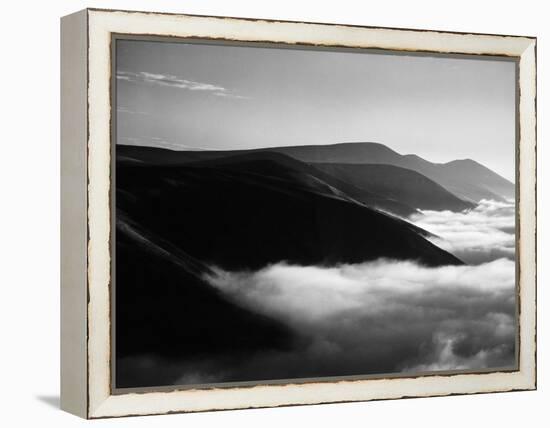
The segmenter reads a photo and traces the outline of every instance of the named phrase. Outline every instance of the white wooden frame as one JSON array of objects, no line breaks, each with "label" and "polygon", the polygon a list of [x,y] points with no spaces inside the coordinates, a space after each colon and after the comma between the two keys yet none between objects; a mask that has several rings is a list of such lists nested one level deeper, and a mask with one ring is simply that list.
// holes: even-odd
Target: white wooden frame
[{"label": "white wooden frame", "polygon": [[[62,286],[62,357],[61,404],[63,409],[86,418],[92,418],[322,403],[536,389],[536,39],[531,37],[506,36],[287,22],[136,12],[110,11],[89,9],[62,18]],[[110,383],[110,228],[111,102],[110,91],[112,34],[149,35],[189,38],[214,38],[228,40],[381,49],[385,50],[508,56],[517,58],[519,72],[517,192],[519,228],[518,244],[519,316],[519,370],[510,372],[441,375],[283,384],[210,389],[192,389],[156,392],[112,394]]]}]

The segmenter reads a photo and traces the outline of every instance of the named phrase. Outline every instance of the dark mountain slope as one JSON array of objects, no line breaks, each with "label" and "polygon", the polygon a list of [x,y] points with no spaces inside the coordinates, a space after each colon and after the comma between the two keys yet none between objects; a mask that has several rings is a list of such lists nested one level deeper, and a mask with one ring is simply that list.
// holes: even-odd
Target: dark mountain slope
[{"label": "dark mountain slope", "polygon": [[307,186],[308,177],[271,160],[259,164],[254,160],[250,165],[231,168],[224,166],[164,166],[120,165],[117,169],[117,208],[130,215],[133,221],[195,258],[231,270],[256,269],[281,261],[303,265],[346,263],[356,263],[383,257],[397,259],[417,260],[427,265],[457,264],[461,261],[422,238],[420,229],[408,223],[368,208],[354,201],[320,192],[317,186]]},{"label": "dark mountain slope", "polygon": [[[276,350],[287,349],[293,345],[296,339],[287,327],[264,316],[238,306],[229,301],[202,278],[210,272],[210,268],[164,240],[145,230],[133,222],[119,210],[117,214],[116,245],[116,315],[117,359],[148,356],[160,356],[169,361],[173,359],[182,364],[187,360],[200,359],[201,355],[220,353],[231,356],[265,350]],[[147,365],[130,370],[128,364],[120,364],[117,373],[117,387],[157,386],[150,379],[163,383],[162,372],[159,367]],[[166,383],[174,382],[173,373],[167,373]]]},{"label": "dark mountain slope", "polygon": [[[308,164],[281,153],[265,151],[250,151],[246,150],[226,151],[175,151],[159,148],[117,145],[117,159],[118,165],[142,164],[164,166],[174,166],[194,163],[198,165],[203,164],[234,164],[240,160],[263,160],[272,159],[291,169],[303,172],[309,175],[310,180],[319,180],[345,193],[350,197],[367,205],[403,217],[407,217],[416,212],[416,209],[400,201],[367,191],[332,177]],[[266,171],[258,171],[259,174]]]},{"label": "dark mountain slope", "polygon": [[162,148],[145,146],[134,146],[117,144],[116,149],[117,166],[120,164],[145,163],[151,165],[176,165],[191,162],[204,160],[227,156],[228,151],[179,151]]},{"label": "dark mountain slope", "polygon": [[460,211],[466,209],[474,208],[475,204],[460,199],[432,180],[415,171],[391,165],[379,164],[352,164],[316,163],[314,167],[329,174],[334,177],[367,191],[400,201],[415,208],[429,210],[443,210]]},{"label": "dark mountain slope", "polygon": [[[417,212],[417,210],[391,194],[388,198],[388,193],[382,186],[378,187],[382,192],[374,191],[363,186],[359,186],[342,176],[337,176],[314,165],[299,161],[281,153],[263,151],[261,152],[247,152],[225,157],[190,163],[195,166],[214,166],[246,171],[264,175],[285,177],[289,174],[288,178],[296,184],[301,183],[309,190],[318,189],[320,193],[330,196],[355,200],[373,208],[379,209],[405,217]],[[278,165],[285,168],[274,168]]]},{"label": "dark mountain slope", "polygon": [[383,144],[375,143],[339,143],[341,144],[319,145],[289,146],[270,148],[265,150],[275,151],[286,154],[292,157],[306,162],[317,163],[372,163],[393,164],[401,155]]}]

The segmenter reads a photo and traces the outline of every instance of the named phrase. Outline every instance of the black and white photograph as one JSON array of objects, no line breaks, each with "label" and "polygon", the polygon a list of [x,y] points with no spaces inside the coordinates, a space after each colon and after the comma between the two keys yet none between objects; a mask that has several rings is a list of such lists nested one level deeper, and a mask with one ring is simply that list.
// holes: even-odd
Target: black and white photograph
[{"label": "black and white photograph", "polygon": [[550,28],[543,2],[400,0],[369,2],[342,0],[336,2],[224,0],[61,0],[54,2],[4,2],[3,25],[2,219],[2,397],[1,426],[11,427],[114,428],[271,428],[355,426],[423,428],[545,428],[550,400],[550,309],[550,225],[550,150],[545,147],[544,130],[550,130]]},{"label": "black and white photograph", "polygon": [[437,373],[470,373],[517,370],[518,334],[516,271],[516,157],[517,61],[506,57],[431,54],[221,42],[117,37],[111,87],[115,101],[113,115],[112,203],[114,207],[113,244],[113,386],[118,389],[222,385],[398,376],[411,377]]}]

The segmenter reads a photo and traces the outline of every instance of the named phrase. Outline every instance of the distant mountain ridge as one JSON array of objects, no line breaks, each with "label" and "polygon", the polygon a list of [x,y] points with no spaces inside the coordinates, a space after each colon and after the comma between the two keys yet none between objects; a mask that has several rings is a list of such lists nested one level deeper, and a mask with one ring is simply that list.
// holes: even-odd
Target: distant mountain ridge
[{"label": "distant mountain ridge", "polygon": [[[481,164],[471,159],[456,160],[440,164],[430,162],[414,154],[401,155],[381,143],[357,143],[342,143],[329,145],[286,146],[266,148],[224,151],[175,151],[161,148],[117,145],[117,156],[121,161],[157,163],[162,165],[195,162],[248,153],[271,152],[281,153],[314,166],[319,163],[348,164],[378,164],[389,165],[414,171],[428,178],[467,203],[476,203],[483,199],[503,200],[515,198],[515,185]],[[406,215],[406,209],[401,209],[398,215]]]},{"label": "distant mountain ridge", "polygon": [[475,202],[485,199],[501,200],[515,197],[515,185],[488,168],[471,159],[456,160],[446,163],[439,164],[430,162],[417,155],[410,154],[402,155],[380,143],[356,143],[344,143],[329,145],[294,146],[259,149],[282,152],[302,161],[314,163],[385,164],[397,166],[415,171],[433,180],[460,198]]}]

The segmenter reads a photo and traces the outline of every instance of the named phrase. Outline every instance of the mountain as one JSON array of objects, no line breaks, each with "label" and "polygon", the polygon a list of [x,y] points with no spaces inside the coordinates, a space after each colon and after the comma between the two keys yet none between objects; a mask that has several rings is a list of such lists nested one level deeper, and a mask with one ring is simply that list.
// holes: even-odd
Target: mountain
[{"label": "mountain", "polygon": [[[463,183],[462,185],[474,195],[478,188],[485,191],[478,196],[478,200],[485,196],[485,192],[490,192],[495,195],[501,196],[507,199],[515,199],[515,185],[474,160],[468,159],[450,161],[445,164],[444,172],[440,171],[435,172],[434,175],[439,177],[439,181],[448,181],[448,186],[450,190],[459,193],[460,189],[455,187],[454,183]],[[469,176],[468,180],[464,179]]]},{"label": "mountain", "polygon": [[312,179],[317,181],[318,186],[322,183],[331,188],[331,193],[338,189],[346,195],[371,207],[395,214],[401,217],[407,217],[417,212],[417,209],[397,200],[365,190],[331,176],[309,164],[297,160],[284,154],[275,152],[239,150],[233,151],[175,151],[159,148],[118,145],[117,150],[117,161],[119,165],[146,163],[152,165],[176,166],[188,164],[205,165],[209,162],[212,166],[216,161],[219,165],[223,164],[234,163],[240,159],[252,160],[257,159],[267,160],[269,158],[297,171],[301,171]]},{"label": "mountain", "polygon": [[[326,172],[317,164],[313,165],[299,161],[282,153],[264,151],[260,152],[246,152],[225,157],[189,163],[187,165],[200,166],[238,167],[250,172],[252,167],[256,173],[262,175],[273,175],[273,165],[284,166],[285,170],[278,171],[283,174],[294,171],[292,178],[297,183],[302,183],[306,188],[315,189],[325,195],[361,202],[370,207],[396,214],[403,217],[409,216],[418,210],[392,196],[388,197],[385,188],[379,187],[380,192],[372,191],[364,186],[358,186],[350,181]],[[267,161],[273,162],[267,165]]]},{"label": "mountain", "polygon": [[315,168],[325,172],[332,176],[357,187],[376,194],[380,194],[419,209],[428,210],[444,210],[459,211],[474,208],[476,204],[460,199],[437,183],[423,175],[412,170],[390,165],[380,164],[314,163]]},{"label": "mountain", "polygon": [[136,164],[161,165],[167,166],[170,165],[177,165],[185,163],[212,159],[226,156],[230,153],[238,154],[242,151],[231,152],[227,151],[179,151],[156,147],[124,145],[116,144],[116,159],[117,165]]},{"label": "mountain", "polygon": [[369,208],[320,179],[269,158],[263,160],[240,160],[227,164],[162,166],[136,163],[117,166],[117,210],[132,214],[132,220],[204,263],[232,270],[256,269],[282,261],[302,265],[354,263],[381,258],[416,260],[427,265],[460,264],[459,260],[423,238],[426,232],[409,223]]},{"label": "mountain", "polygon": [[[117,156],[128,162],[139,162],[156,163],[160,165],[177,164],[227,157],[229,153],[233,155],[263,152],[267,151],[281,153],[306,163],[373,164],[380,164],[391,165],[415,171],[425,176],[440,185],[459,198],[469,202],[478,202],[482,199],[502,200],[515,197],[515,185],[477,162],[469,159],[457,160],[440,164],[430,162],[416,155],[402,155],[379,143],[363,143],[357,142],[325,145],[287,146],[246,150],[222,151],[175,151],[157,148],[117,145]],[[384,195],[379,195],[387,199],[391,199]]]},{"label": "mountain", "polygon": [[266,149],[257,149],[264,150],[275,151],[286,154],[292,157],[306,162],[317,163],[363,163],[386,164],[394,165],[401,155],[384,145],[377,143],[359,143],[343,143],[327,145],[284,146]]},{"label": "mountain", "polygon": [[381,144],[375,143],[343,143],[339,144],[316,146],[318,145],[281,147],[262,149],[283,153],[305,162],[316,163],[380,164],[392,165],[416,171],[441,185],[460,198],[475,202],[485,199],[501,200],[505,198],[513,198],[515,193],[515,185],[482,165],[470,159],[458,160],[440,164],[430,162],[416,155],[402,155]]}]

